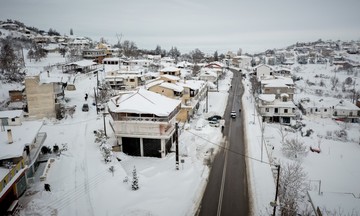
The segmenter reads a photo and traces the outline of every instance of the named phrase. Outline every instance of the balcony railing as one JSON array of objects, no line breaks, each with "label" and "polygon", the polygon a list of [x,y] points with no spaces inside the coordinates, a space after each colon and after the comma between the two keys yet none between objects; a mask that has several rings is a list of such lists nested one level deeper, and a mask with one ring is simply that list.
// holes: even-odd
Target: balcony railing
[{"label": "balcony railing", "polygon": [[24,162],[25,161],[21,160],[15,166],[14,164],[10,170],[9,168],[9,172],[2,180],[1,178],[0,185],[0,194],[2,191],[6,186],[19,171],[25,167]]}]

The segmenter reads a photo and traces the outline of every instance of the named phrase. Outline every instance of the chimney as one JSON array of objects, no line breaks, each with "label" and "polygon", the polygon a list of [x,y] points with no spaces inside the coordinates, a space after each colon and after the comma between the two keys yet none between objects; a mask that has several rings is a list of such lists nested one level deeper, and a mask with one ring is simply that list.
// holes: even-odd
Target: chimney
[{"label": "chimney", "polygon": [[8,139],[8,143],[11,144],[13,143],[13,139],[11,129],[8,129],[7,131]]}]

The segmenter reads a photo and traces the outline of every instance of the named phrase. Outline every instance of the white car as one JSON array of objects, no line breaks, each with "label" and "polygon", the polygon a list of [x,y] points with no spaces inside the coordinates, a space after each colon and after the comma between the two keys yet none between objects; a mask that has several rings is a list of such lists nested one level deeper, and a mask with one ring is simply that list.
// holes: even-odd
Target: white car
[{"label": "white car", "polygon": [[230,115],[232,119],[233,118],[236,118],[237,114],[236,111],[231,111]]}]

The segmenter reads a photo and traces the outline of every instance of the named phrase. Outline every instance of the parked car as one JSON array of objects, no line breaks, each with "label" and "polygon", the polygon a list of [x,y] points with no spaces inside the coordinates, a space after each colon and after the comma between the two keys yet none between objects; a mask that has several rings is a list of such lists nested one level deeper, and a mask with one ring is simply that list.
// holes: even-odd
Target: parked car
[{"label": "parked car", "polygon": [[211,121],[213,120],[209,121],[209,125],[213,127],[219,127],[220,125],[218,121]]},{"label": "parked car", "polygon": [[207,118],[208,121],[213,121],[211,120],[216,121],[214,120],[219,121],[221,118],[222,120],[222,117],[218,115],[214,115]]},{"label": "parked car", "polygon": [[231,111],[230,115],[232,119],[233,118],[236,118],[237,114],[236,111]]},{"label": "parked car", "polygon": [[87,104],[83,104],[82,109],[83,112],[88,112],[89,110],[89,105]]}]

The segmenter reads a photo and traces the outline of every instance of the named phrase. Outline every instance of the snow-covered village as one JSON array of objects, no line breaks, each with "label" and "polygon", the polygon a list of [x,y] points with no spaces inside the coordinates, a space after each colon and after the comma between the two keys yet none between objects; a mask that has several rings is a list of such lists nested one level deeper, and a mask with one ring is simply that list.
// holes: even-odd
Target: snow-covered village
[{"label": "snow-covered village", "polygon": [[311,41],[301,41],[282,47],[265,49],[261,52],[250,53],[238,46],[225,52],[204,52],[195,47],[188,52],[181,52],[175,45],[167,50],[158,45],[152,49],[137,47],[136,43],[118,34],[116,43],[110,43],[107,38],[93,39],[84,35],[77,35],[71,28],[68,34],[60,34],[54,29],[44,31],[21,21],[8,19],[0,22],[0,215],[60,215],[182,216],[203,215],[264,215],[360,216],[360,79],[360,40],[337,40],[319,39]]}]

